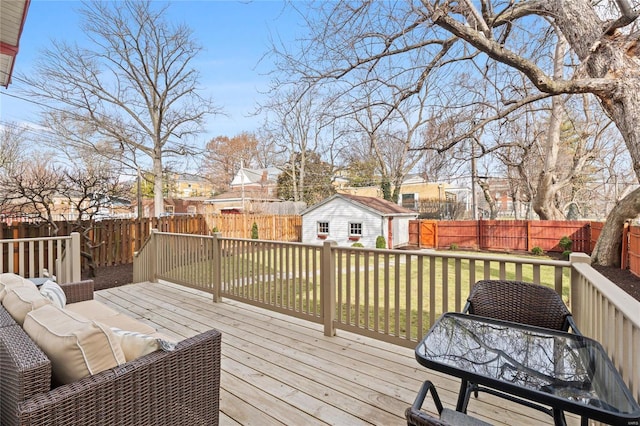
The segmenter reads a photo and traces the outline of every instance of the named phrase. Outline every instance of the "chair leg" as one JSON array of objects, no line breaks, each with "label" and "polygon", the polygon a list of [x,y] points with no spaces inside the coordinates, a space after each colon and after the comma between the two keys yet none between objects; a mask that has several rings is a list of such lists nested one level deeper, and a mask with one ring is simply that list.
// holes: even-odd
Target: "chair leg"
[{"label": "chair leg", "polygon": [[566,426],[566,420],[563,411],[558,409],[553,409],[553,413],[554,423],[555,426]]},{"label": "chair leg", "polygon": [[456,407],[456,411],[458,411],[466,414],[469,400],[470,396],[471,388],[472,384],[469,384],[467,380],[462,379],[457,402]]}]

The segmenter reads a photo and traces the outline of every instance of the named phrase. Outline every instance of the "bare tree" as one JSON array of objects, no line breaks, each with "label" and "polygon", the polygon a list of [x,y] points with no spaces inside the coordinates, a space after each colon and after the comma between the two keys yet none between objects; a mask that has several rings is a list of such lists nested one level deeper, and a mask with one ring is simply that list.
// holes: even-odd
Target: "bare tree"
[{"label": "bare tree", "polygon": [[28,215],[39,218],[50,225],[52,235],[57,235],[58,228],[53,215],[54,202],[60,191],[65,177],[62,168],[51,163],[46,155],[39,155],[27,160],[20,161],[0,176],[0,199],[5,211],[14,214]]},{"label": "bare tree", "polygon": [[80,254],[86,259],[90,270],[91,276],[95,276],[96,265],[93,252],[105,242],[101,241],[94,241],[91,232],[96,225],[93,221],[113,204],[114,200],[123,199],[130,194],[130,188],[119,181],[118,174],[107,168],[96,167],[93,163],[84,163],[84,166],[63,170],[63,178],[58,195],[64,199],[69,208],[74,214],[66,219],[72,224],[72,230],[80,233],[84,242],[84,249]]},{"label": "bare tree", "polygon": [[23,150],[22,147],[26,137],[25,136],[27,129],[13,122],[11,122],[4,125],[0,126],[0,172],[9,170],[19,159]]},{"label": "bare tree", "polygon": [[[424,84],[440,84],[440,91],[432,89],[433,101],[445,106],[439,116],[441,120],[457,119],[451,133],[443,136],[440,150],[444,150],[473,136],[479,129],[496,120],[502,120],[523,106],[551,96],[588,93],[598,98],[602,107],[616,124],[626,143],[636,175],[640,177],[640,127],[636,126],[640,118],[640,71],[635,24],[638,14],[626,0],[611,2],[592,2],[588,0],[535,0],[523,2],[472,1],[425,1],[393,3],[370,1],[321,3],[307,16],[311,32],[299,55],[281,50],[282,69],[297,70],[291,77],[327,83],[351,78],[351,88],[370,77],[381,79],[380,69],[387,68],[386,81],[398,82],[397,91],[407,97],[418,93]],[[636,217],[640,211],[640,189],[632,192],[612,210],[593,255],[593,260],[604,265],[619,264],[622,226],[625,220]],[[508,97],[477,99],[451,90],[458,80],[468,79],[469,72],[481,73],[486,64],[495,64],[502,75],[491,80],[501,86],[513,76],[523,75],[534,90],[530,93],[513,86]],[[567,79],[554,74],[548,40],[557,40],[562,34],[576,63]],[[485,114],[474,120],[474,107],[490,105],[499,106],[496,113]],[[475,64],[475,71],[462,66],[462,62]],[[412,71],[418,77],[412,80],[404,78]]]},{"label": "bare tree", "polygon": [[328,123],[327,118],[324,114],[323,99],[318,91],[310,90],[303,86],[279,86],[271,101],[261,107],[267,114],[264,127],[264,131],[269,135],[269,139],[274,143],[287,158],[285,164],[281,165],[288,175],[287,180],[291,186],[288,199],[296,202],[305,200],[305,195],[308,191],[307,186],[311,186],[313,182],[307,182],[307,165],[311,154],[315,155],[319,152],[327,153],[331,148],[324,145],[324,130]]},{"label": "bare tree", "polygon": [[262,168],[258,147],[260,143],[255,135],[251,133],[244,132],[230,138],[226,136],[219,136],[212,139],[207,143],[206,149],[200,170],[202,174],[208,178],[215,186],[217,191],[222,191],[227,190],[230,184],[240,167],[253,168]]},{"label": "bare tree", "polygon": [[39,61],[34,75],[23,76],[28,94],[42,101],[54,104],[57,109],[49,115],[49,125],[59,132],[67,145],[92,147],[99,152],[120,153],[120,159],[133,167],[139,166],[143,156],[150,162],[154,181],[154,195],[155,215],[163,213],[162,182],[163,161],[168,156],[192,154],[199,151],[188,140],[200,132],[205,119],[210,114],[218,112],[212,101],[199,95],[199,74],[191,65],[201,49],[193,40],[192,32],[186,25],[170,25],[165,18],[166,6],[158,9],[152,2],[127,0],[120,2],[86,2],[81,12],[84,19],[83,29],[91,44],[90,48],[58,41],[45,51]]}]

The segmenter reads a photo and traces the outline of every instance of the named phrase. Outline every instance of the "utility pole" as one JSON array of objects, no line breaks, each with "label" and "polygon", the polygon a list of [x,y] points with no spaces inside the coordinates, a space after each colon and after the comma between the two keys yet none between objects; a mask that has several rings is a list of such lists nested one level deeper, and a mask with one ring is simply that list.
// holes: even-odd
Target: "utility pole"
[{"label": "utility pole", "polygon": [[241,180],[242,201],[242,212],[244,215],[245,211],[245,186],[244,163],[242,158],[241,160],[240,174]]},{"label": "utility pole", "polygon": [[142,218],[142,195],[141,174],[140,167],[138,164],[137,169],[137,215],[138,219]]}]

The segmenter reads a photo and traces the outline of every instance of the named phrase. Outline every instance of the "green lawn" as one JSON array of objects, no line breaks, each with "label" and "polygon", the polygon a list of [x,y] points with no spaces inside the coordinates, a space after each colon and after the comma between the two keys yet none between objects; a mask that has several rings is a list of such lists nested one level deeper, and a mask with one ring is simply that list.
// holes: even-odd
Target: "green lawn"
[{"label": "green lawn", "polygon": [[[476,260],[474,269],[469,259],[448,259],[442,256],[453,253],[476,255],[470,252],[434,252],[435,257],[425,256],[407,256],[406,252],[386,255],[366,251],[340,250],[336,260],[337,314],[342,323],[384,331],[393,335],[405,335],[407,326],[406,317],[410,315],[411,336],[422,335],[429,326],[432,310],[434,318],[447,311],[458,311],[463,307],[469,292],[470,270],[475,270],[473,282],[485,278],[485,271],[491,279],[500,277],[500,262]],[[280,308],[304,312],[317,316],[320,312],[320,297],[321,251],[316,249],[297,250],[295,246],[250,247],[243,252],[229,252],[222,259],[222,274],[224,291]],[[193,283],[210,280],[211,262],[196,262],[171,271],[171,276],[187,276]],[[541,282],[553,288],[555,272],[554,267],[540,266]],[[532,265],[522,265],[522,281],[533,281],[534,269]],[[516,264],[508,263],[505,269],[505,279],[516,279]],[[563,299],[568,300],[569,268],[563,272]],[[513,259],[513,255],[501,254],[491,256]]]}]

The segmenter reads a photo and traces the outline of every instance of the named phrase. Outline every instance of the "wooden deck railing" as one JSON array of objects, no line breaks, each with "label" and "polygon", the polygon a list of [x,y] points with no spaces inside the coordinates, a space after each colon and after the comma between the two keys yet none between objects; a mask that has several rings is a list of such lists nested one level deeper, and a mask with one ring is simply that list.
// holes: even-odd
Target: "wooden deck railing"
[{"label": "wooden deck railing", "polygon": [[[405,251],[339,247],[330,242],[318,245],[259,240],[222,238],[219,234],[207,236],[154,232],[134,260],[134,282],[161,279],[210,292],[216,297],[231,298],[325,324],[326,333],[332,335],[338,328],[372,336],[411,348],[443,312],[461,310],[473,283],[480,279],[507,279],[522,280],[550,285],[569,302],[570,262],[501,255],[454,254],[443,251]],[[324,299],[335,303],[335,308],[325,306]]]},{"label": "wooden deck railing", "polygon": [[636,400],[640,401],[640,301],[635,300],[613,283],[593,269],[590,265],[590,258],[583,254],[572,254],[572,262],[573,268],[571,285],[572,303],[572,312],[582,333],[599,341],[607,351],[613,362],[632,392]]},{"label": "wooden deck railing", "polygon": [[[472,286],[479,279],[510,279],[540,283],[554,288],[575,313],[579,328],[587,335],[602,341],[636,397],[640,396],[638,389],[640,367],[637,355],[640,343],[639,307],[613,291],[615,286],[584,262],[586,255],[573,257],[571,261],[559,261],[504,255],[461,254],[444,251],[408,251],[339,247],[331,242],[315,245],[258,240],[221,238],[219,234],[208,236],[174,234],[154,232],[147,243],[134,259],[134,282],[165,280],[210,292],[215,300],[226,297],[323,324],[326,335],[334,335],[338,328],[412,348],[444,311],[461,311]],[[604,330],[616,330],[607,335]]]},{"label": "wooden deck railing", "polygon": [[58,282],[63,283],[81,280],[81,268],[80,237],[78,233],[72,233],[68,236],[12,239],[0,239],[0,273],[14,273],[26,277],[42,277],[45,269],[52,275],[56,276]]}]

